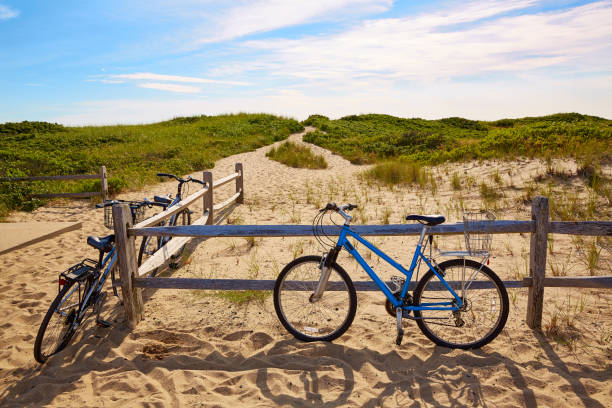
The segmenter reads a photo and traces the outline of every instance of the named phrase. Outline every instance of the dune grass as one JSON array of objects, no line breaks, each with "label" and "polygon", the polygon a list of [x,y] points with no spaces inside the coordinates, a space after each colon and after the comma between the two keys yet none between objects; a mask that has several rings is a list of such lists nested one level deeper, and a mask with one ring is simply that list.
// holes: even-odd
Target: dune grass
[{"label": "dune grass", "polygon": [[474,121],[456,117],[437,120],[409,119],[377,114],[353,115],[334,120],[320,115],[312,115],[302,123],[319,129],[304,136],[304,141],[318,145],[333,151],[356,164],[369,163],[396,158],[427,164],[436,164],[449,161],[465,161],[473,159],[511,159],[521,156],[544,158],[549,157],[571,157],[597,162],[612,155],[612,120],[575,113],[562,113],[548,116],[517,119],[504,119],[492,122]]},{"label": "dune grass", "polygon": [[297,168],[322,169],[327,168],[327,163],[322,155],[314,154],[308,146],[300,145],[288,141],[273,148],[265,155],[273,160],[277,161],[290,167]]},{"label": "dune grass", "polygon": [[429,176],[423,167],[417,163],[398,160],[392,160],[378,163],[368,170],[364,171],[364,176],[367,178],[388,186],[399,184],[408,185],[416,184],[422,186],[426,184],[429,179]]},{"label": "dune grass", "polygon": [[[303,126],[294,120],[265,114],[237,114],[231,115],[182,117],[159,123],[144,125],[132,125],[69,127],[43,122],[0,123],[0,177],[19,177],[44,175],[97,174],[101,165],[105,165],[109,174],[109,190],[114,193],[127,189],[135,189],[157,181],[156,172],[163,172],[183,175],[191,172],[212,168],[215,161],[223,157],[255,149],[286,138],[292,133],[303,130]],[[41,202],[29,199],[30,193],[59,192],[99,191],[99,180],[66,183],[35,182],[31,183],[0,183],[0,217],[13,209],[32,209]]]}]

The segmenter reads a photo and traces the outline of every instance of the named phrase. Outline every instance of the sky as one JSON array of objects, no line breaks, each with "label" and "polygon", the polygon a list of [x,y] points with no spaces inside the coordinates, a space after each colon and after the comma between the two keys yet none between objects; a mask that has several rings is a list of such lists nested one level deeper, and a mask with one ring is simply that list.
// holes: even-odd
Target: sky
[{"label": "sky", "polygon": [[259,0],[247,1],[177,0],[85,1],[0,0],[0,122],[38,120],[74,125],[131,124],[156,122],[182,116],[244,112],[266,112],[302,120],[315,113],[337,118],[350,114],[383,113],[401,117],[433,119],[458,116],[478,121],[573,112],[612,118],[612,1],[529,0],[425,1],[361,0]]}]

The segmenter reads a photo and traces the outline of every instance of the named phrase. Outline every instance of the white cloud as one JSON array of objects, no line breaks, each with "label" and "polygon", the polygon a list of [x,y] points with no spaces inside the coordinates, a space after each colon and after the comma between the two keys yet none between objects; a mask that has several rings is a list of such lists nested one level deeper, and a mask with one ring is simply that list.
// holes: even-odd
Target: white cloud
[{"label": "white cloud", "polygon": [[218,42],[256,33],[322,20],[340,20],[350,16],[360,15],[384,12],[391,7],[393,0],[311,0],[307,1],[299,0],[257,0],[255,1],[242,1],[240,5],[219,12],[219,16],[212,19],[212,25],[200,29],[200,43]]},{"label": "white cloud", "polygon": [[142,83],[137,85],[140,86],[138,87],[166,91],[178,93],[197,93],[201,92],[201,88],[192,86],[182,85],[167,83]]},{"label": "white cloud", "polygon": [[6,20],[17,17],[19,15],[19,11],[17,10],[12,9],[7,6],[1,5],[0,3],[0,20]]},{"label": "white cloud", "polygon": [[428,81],[493,73],[521,72],[544,68],[557,67],[572,71],[607,70],[612,66],[612,1],[603,1],[561,11],[514,15],[490,18],[506,12],[530,6],[534,1],[473,1],[442,12],[403,18],[369,20],[339,34],[307,37],[296,40],[265,40],[243,42],[244,48],[251,50],[256,49],[266,53],[255,62],[243,65],[265,70],[275,76],[292,77],[296,80],[308,82],[316,81],[339,86],[355,86],[359,80],[376,78],[392,82],[399,80]]},{"label": "white cloud", "polygon": [[112,75],[109,77],[121,80],[125,79],[130,80],[145,80],[162,81],[188,83],[200,83],[215,84],[230,85],[247,86],[252,84],[246,82],[232,81],[190,77],[171,75],[167,75],[151,73],[134,73],[132,74],[124,74]]},{"label": "white cloud", "polygon": [[151,123],[179,116],[244,112],[265,112],[302,119],[315,112],[335,118],[350,114],[369,113],[383,113],[403,117],[419,117],[430,119],[453,116],[461,116],[471,119],[492,120],[506,118],[542,115],[561,112],[576,112],[612,118],[612,74],[589,78],[554,79],[539,75],[527,75],[519,81],[500,80],[486,83],[461,83],[443,82],[416,87],[409,92],[391,87],[372,90],[356,89],[348,93],[320,92],[312,94],[289,89],[269,90],[264,94],[249,96],[233,96],[211,99],[124,99],[84,102],[74,106],[70,114],[59,117],[52,117],[47,120],[70,125],[96,125],[126,123]]}]

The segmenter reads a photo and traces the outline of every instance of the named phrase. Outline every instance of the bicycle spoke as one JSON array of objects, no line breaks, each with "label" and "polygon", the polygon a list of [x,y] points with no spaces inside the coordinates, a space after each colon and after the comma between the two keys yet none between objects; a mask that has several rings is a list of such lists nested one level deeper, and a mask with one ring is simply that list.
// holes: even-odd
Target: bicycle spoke
[{"label": "bicycle spoke", "polygon": [[311,301],[321,276],[320,263],[320,257],[305,257],[289,264],[280,274],[275,289],[275,308],[282,323],[293,335],[305,341],[318,340],[331,340],[343,333],[350,324],[353,318],[356,299],[349,288],[344,280],[348,278],[332,268],[329,282],[335,281],[344,283],[341,290],[324,291],[318,300]]}]

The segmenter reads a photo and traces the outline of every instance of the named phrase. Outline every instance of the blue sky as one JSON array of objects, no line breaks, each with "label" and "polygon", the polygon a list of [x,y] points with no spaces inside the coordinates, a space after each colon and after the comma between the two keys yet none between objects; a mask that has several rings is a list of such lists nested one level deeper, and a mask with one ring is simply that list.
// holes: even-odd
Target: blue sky
[{"label": "blue sky", "polygon": [[315,112],[332,117],[371,112],[431,119],[453,116],[489,120],[573,111],[612,118],[612,1],[500,1],[284,0],[227,1],[193,0],[105,1],[101,2],[0,0],[0,121],[42,120],[74,125],[132,123],[149,123],[178,116],[240,112],[267,112],[302,119]]}]

